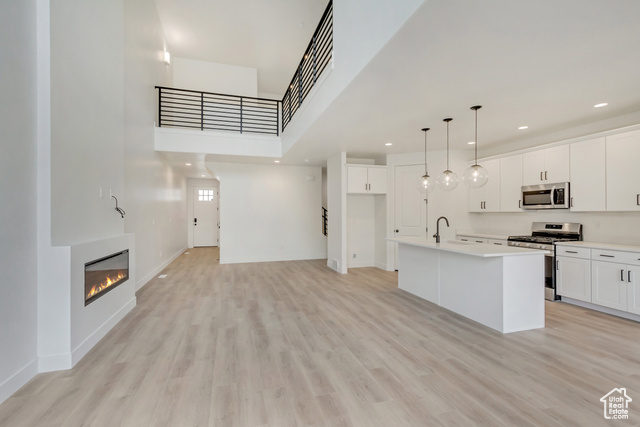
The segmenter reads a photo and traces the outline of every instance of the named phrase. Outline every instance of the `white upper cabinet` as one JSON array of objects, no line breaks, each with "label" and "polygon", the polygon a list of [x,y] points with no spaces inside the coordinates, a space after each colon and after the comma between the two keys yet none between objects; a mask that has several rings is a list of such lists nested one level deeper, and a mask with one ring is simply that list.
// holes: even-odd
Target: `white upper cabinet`
[{"label": "white upper cabinet", "polygon": [[523,162],[522,185],[534,185],[539,184],[564,182],[569,181],[570,175],[570,169],[569,162],[570,152],[568,144],[563,146],[555,147],[523,154]]},{"label": "white upper cabinet", "polygon": [[606,184],[605,137],[574,143],[570,145],[570,207],[572,211],[604,211],[606,208],[606,201],[605,190]]},{"label": "white upper cabinet", "polygon": [[368,167],[368,173],[369,193],[378,194],[387,194],[387,171],[386,167]]},{"label": "white upper cabinet", "polygon": [[479,162],[486,170],[488,174],[488,180],[485,185],[477,189],[469,188],[469,212],[500,212],[500,195],[501,179],[500,160],[496,159],[486,161]]},{"label": "white upper cabinet", "polygon": [[640,211],[640,131],[632,131],[606,137],[606,206],[608,211]]},{"label": "white upper cabinet", "polygon": [[507,157],[500,158],[500,210],[503,212],[521,212],[522,182],[522,155],[516,155]]},{"label": "white upper cabinet", "polygon": [[[355,194],[386,194],[387,179],[386,168],[385,166],[357,166],[347,165],[347,192]],[[416,182],[418,182],[418,178],[416,178]]]}]

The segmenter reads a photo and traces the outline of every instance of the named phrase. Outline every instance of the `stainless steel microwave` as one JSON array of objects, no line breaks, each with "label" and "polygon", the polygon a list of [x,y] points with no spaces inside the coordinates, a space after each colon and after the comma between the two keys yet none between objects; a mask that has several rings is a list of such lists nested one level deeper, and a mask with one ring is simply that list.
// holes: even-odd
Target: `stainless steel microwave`
[{"label": "stainless steel microwave", "polygon": [[522,187],[522,205],[523,209],[568,209],[570,206],[570,186],[569,182],[562,182],[563,183],[533,185]]}]

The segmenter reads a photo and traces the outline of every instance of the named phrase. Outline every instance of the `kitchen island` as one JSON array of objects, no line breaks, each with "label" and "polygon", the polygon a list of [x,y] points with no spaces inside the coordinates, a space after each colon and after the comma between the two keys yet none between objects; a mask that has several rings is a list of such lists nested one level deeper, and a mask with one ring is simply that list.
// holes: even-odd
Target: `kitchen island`
[{"label": "kitchen island", "polygon": [[459,241],[437,243],[415,238],[406,237],[387,239],[398,244],[398,284],[399,288],[503,333],[543,328],[545,324],[544,267],[544,255],[546,251]]}]

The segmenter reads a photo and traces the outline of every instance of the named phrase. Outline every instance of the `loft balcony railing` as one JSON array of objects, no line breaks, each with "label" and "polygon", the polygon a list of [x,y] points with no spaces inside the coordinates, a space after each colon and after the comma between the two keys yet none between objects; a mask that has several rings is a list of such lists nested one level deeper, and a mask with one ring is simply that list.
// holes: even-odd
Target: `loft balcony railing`
[{"label": "loft balcony railing", "polygon": [[272,135],[279,136],[279,119],[280,101],[268,99],[237,96],[157,86],[159,99],[158,106],[158,126],[163,127],[211,130]]},{"label": "loft balcony railing", "polygon": [[316,83],[318,78],[325,68],[331,61],[333,54],[333,6],[332,1],[330,1],[298,66],[289,86],[282,100],[282,129],[283,131],[301,105],[310,91]]}]

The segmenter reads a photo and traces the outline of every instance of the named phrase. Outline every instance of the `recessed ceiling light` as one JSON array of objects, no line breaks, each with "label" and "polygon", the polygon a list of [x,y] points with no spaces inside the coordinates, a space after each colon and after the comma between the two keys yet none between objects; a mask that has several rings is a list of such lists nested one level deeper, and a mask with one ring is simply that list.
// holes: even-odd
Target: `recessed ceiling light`
[{"label": "recessed ceiling light", "polygon": [[521,130],[528,129],[528,126],[522,126],[518,127],[518,130]]},{"label": "recessed ceiling light", "polygon": [[304,162],[309,162],[309,159],[304,159]]},{"label": "recessed ceiling light", "polygon": [[202,174],[201,177],[206,177],[206,175],[204,174]]},{"label": "recessed ceiling light", "polygon": [[475,143],[475,141],[471,141],[466,144],[470,145],[474,145]]},{"label": "recessed ceiling light", "polygon": [[386,143],[385,142],[385,146],[392,146],[392,143],[390,142]]},{"label": "recessed ceiling light", "polygon": [[280,161],[279,160],[275,160],[274,163],[280,163]]},{"label": "recessed ceiling light", "polygon": [[594,108],[599,108],[604,107],[608,105],[608,103],[604,102],[606,103],[601,103],[594,105]]},{"label": "recessed ceiling light", "polygon": [[185,163],[186,166],[190,166],[193,164],[189,163]]}]

